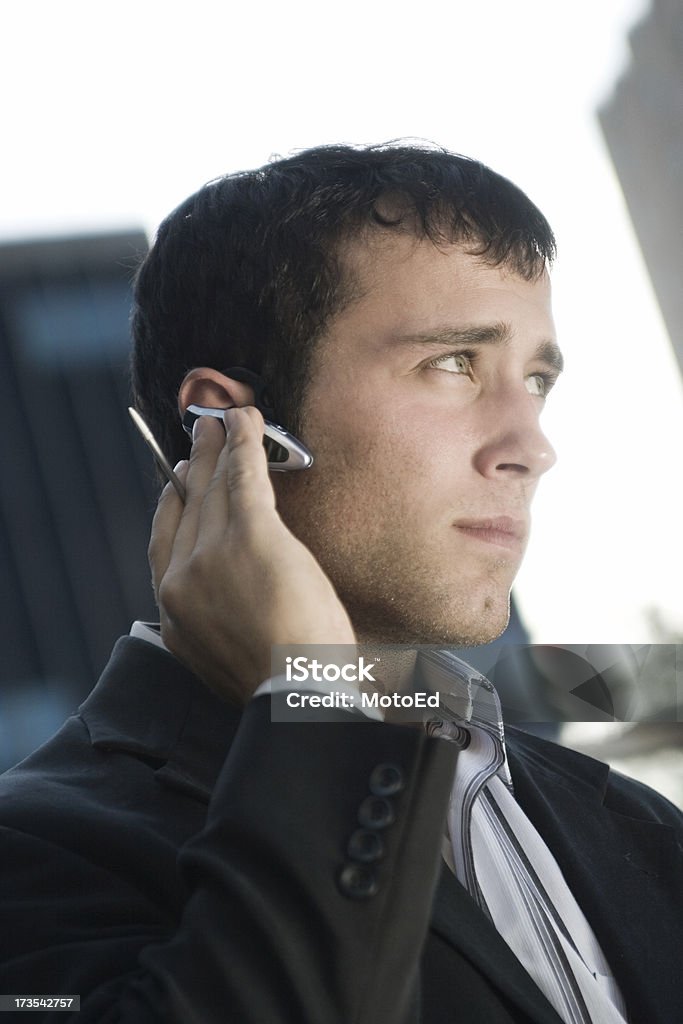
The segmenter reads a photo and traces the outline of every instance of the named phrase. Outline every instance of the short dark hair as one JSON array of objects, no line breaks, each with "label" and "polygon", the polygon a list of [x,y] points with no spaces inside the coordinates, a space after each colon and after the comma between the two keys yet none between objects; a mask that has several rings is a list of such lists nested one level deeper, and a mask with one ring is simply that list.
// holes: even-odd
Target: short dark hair
[{"label": "short dark hair", "polygon": [[[137,272],[132,320],[133,340],[132,377],[135,402],[172,460],[187,456],[188,440],[180,427],[176,406],[178,389],[187,370],[201,364],[221,370],[240,365],[265,377],[277,419],[296,434],[314,347],[332,316],[353,298],[353,289],[339,255],[340,244],[369,228],[392,231],[407,223],[417,236],[430,238],[434,243],[459,242],[491,265],[505,265],[528,280],[539,276],[555,256],[555,238],[545,218],[518,187],[479,162],[431,145],[388,144],[368,147],[324,146],[271,162],[260,169],[228,175],[207,184],[173,211],[161,224],[155,242]],[[392,197],[389,206],[411,216],[383,216],[377,204],[382,197]]]}]

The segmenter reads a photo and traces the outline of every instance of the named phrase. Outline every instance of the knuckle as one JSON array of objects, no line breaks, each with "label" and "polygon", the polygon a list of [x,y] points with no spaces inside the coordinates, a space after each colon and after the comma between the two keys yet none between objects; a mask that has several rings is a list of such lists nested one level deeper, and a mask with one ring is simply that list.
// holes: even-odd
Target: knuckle
[{"label": "knuckle", "polygon": [[250,463],[242,463],[232,467],[228,477],[228,487],[229,491],[234,491],[240,488],[247,486],[252,483],[259,477],[255,466]]},{"label": "knuckle", "polygon": [[231,428],[229,434],[229,448],[231,452],[238,450],[243,450],[245,446],[250,442],[251,438],[244,422],[236,422]]},{"label": "knuckle", "polygon": [[173,582],[169,573],[167,573],[159,583],[158,590],[158,594],[160,602],[165,609],[173,605],[175,594],[175,587]]},{"label": "knuckle", "polygon": [[259,409],[254,406],[245,407],[246,415],[259,430],[263,431],[264,423],[264,419]]},{"label": "knuckle", "polygon": [[[256,490],[263,495],[264,491],[264,485],[270,486],[268,478],[266,457],[264,448],[259,444],[258,448],[254,448],[249,453],[249,457],[242,457],[233,457],[229,465],[228,478],[228,486],[231,492],[240,489],[246,491]],[[254,439],[250,439],[253,445]]]},{"label": "knuckle", "polygon": [[182,582],[177,573],[167,573],[160,582],[157,590],[159,605],[163,609],[168,620],[172,622],[176,619],[184,604],[184,588]]},{"label": "knuckle", "polygon": [[216,567],[216,563],[217,553],[213,545],[198,543],[187,562],[187,571],[190,578],[194,581],[206,579],[210,579]]}]

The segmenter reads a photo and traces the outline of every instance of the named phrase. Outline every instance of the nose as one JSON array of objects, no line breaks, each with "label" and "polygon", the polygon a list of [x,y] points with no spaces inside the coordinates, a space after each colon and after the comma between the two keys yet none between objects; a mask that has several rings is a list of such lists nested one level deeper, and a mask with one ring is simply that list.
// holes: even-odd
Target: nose
[{"label": "nose", "polygon": [[539,418],[542,406],[538,398],[525,390],[512,396],[509,392],[501,401],[491,403],[485,412],[486,426],[482,436],[482,442],[475,454],[475,464],[478,471],[487,478],[494,478],[504,474],[518,477],[530,483],[535,482],[554,465],[557,459],[556,452],[541,428]]}]

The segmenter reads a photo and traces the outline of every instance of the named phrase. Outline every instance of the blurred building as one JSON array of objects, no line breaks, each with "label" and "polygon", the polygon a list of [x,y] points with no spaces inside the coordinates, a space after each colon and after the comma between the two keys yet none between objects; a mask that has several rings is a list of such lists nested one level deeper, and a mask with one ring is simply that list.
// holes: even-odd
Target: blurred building
[{"label": "blurred building", "polygon": [[[648,10],[629,35],[631,59],[611,94],[598,111],[598,120],[607,143],[664,320],[683,373],[683,288],[680,281],[683,264],[683,11],[679,0],[651,0]],[[564,742],[609,761],[614,767],[656,787],[683,808],[683,724],[680,720],[680,708],[670,707],[668,716],[654,714],[650,722],[629,726],[617,726],[596,734],[579,725],[564,730]]]},{"label": "blurred building", "polygon": [[680,0],[653,0],[647,14],[630,33],[631,60],[611,95],[598,112],[599,121],[611,155],[664,319],[682,370],[683,366],[683,288],[680,283],[683,264],[683,11]]},{"label": "blurred building", "polygon": [[155,491],[151,457],[130,424],[127,412],[130,289],[134,268],[148,246],[144,233],[34,241],[0,246],[0,401],[3,447],[0,481],[0,768],[6,767],[46,738],[93,685],[117,636],[127,631],[132,619],[155,615],[145,555]]}]

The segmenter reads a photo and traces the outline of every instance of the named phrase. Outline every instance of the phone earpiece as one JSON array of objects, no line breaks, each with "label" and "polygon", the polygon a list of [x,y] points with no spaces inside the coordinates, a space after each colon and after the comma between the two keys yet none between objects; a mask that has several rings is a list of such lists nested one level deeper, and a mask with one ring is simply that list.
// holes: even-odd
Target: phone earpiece
[{"label": "phone earpiece", "polygon": [[[271,471],[282,472],[307,469],[313,464],[313,456],[304,444],[282,427],[264,418],[264,445],[267,454],[268,466]],[[183,429],[191,438],[195,421],[202,416],[209,416],[219,419],[223,422],[224,409],[189,405],[182,418]]]}]

